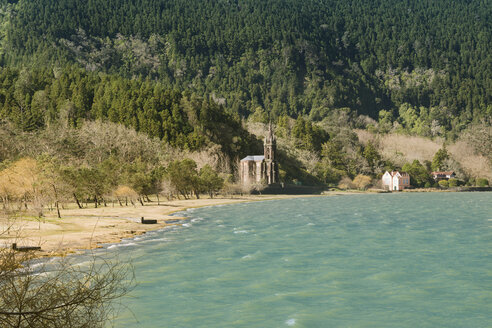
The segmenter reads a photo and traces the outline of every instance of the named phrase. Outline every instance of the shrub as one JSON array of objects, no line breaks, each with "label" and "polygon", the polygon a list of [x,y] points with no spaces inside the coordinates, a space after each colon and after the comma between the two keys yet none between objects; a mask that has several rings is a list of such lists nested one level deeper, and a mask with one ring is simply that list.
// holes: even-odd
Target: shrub
[{"label": "shrub", "polygon": [[343,177],[339,183],[338,186],[340,189],[350,189],[354,188],[354,184],[353,186],[352,181],[349,177]]},{"label": "shrub", "polygon": [[444,188],[448,188],[449,186],[449,182],[446,180],[442,180],[438,182],[439,187]]},{"label": "shrub", "polygon": [[476,181],[476,185],[480,187],[484,187],[489,186],[489,181],[487,179],[483,178],[477,178]]},{"label": "shrub", "polygon": [[354,178],[353,183],[354,184],[356,188],[364,190],[368,188],[369,187],[371,183],[371,178],[368,176],[364,176],[366,175],[359,174]]},{"label": "shrub", "polygon": [[430,182],[426,182],[424,186],[425,188],[429,188],[432,187],[431,183]]},{"label": "shrub", "polygon": [[458,186],[458,182],[460,182],[456,179],[449,179],[448,182],[449,187],[456,187]]}]

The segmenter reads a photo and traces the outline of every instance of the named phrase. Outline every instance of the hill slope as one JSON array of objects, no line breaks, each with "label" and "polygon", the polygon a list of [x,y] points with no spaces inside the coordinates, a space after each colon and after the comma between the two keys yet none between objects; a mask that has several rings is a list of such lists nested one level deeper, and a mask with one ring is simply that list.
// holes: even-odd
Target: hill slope
[{"label": "hill slope", "polygon": [[467,1],[437,0],[395,2],[391,0],[368,1],[302,0],[173,0],[29,0],[12,1],[2,0],[1,65],[12,65],[77,63],[89,70],[99,70],[131,77],[135,76],[150,77],[175,88],[190,90],[200,95],[208,95],[246,117],[258,107],[263,107],[275,116],[309,114],[314,119],[320,119],[333,109],[346,107],[377,118],[380,110],[386,109],[395,119],[405,114],[408,107],[412,108],[413,115],[429,124],[433,122],[448,131],[459,132],[468,122],[492,115],[492,55],[491,2],[476,0]]}]

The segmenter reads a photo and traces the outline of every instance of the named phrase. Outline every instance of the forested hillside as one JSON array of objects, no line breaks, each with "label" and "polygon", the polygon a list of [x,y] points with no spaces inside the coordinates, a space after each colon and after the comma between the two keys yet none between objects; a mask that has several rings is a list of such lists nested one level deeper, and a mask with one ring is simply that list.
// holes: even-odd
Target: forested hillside
[{"label": "forested hillside", "polygon": [[[455,136],[472,121],[479,121],[492,115],[492,28],[492,2],[480,0],[463,1],[443,0],[376,1],[294,0],[89,0],[1,0],[1,66],[63,65],[73,62],[90,71],[102,71],[128,78],[134,77],[157,80],[167,88],[180,91],[187,90],[220,104],[243,116],[248,116],[259,107],[276,117],[286,114],[293,117],[303,114],[315,120],[321,120],[336,108],[347,108],[390,124],[396,121],[412,133],[433,137],[438,135]],[[153,135],[163,136],[163,131],[154,130]]]},{"label": "forested hillside", "polygon": [[27,69],[19,70],[7,68],[0,71],[0,104],[0,117],[8,120],[24,131],[34,131],[58,122],[63,126],[78,127],[85,120],[99,120],[119,123],[138,131],[145,133],[152,138],[157,138],[174,147],[190,150],[197,150],[217,144],[221,146],[221,151],[232,159],[255,150],[260,149],[253,138],[242,127],[238,115],[227,112],[222,106],[187,92],[180,92],[166,88],[161,83],[139,79],[128,79],[117,76],[92,73],[79,68],[69,67],[58,70],[49,67],[40,69]]}]

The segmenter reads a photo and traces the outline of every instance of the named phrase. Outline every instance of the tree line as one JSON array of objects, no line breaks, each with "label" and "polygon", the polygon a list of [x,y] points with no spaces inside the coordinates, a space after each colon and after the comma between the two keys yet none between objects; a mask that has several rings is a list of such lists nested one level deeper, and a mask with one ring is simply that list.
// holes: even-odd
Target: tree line
[{"label": "tree line", "polygon": [[[382,109],[393,122],[401,117],[410,132],[425,135],[445,131],[453,138],[469,124],[491,115],[491,67],[490,46],[492,39],[490,20],[492,4],[480,0],[464,1],[355,1],[275,0],[266,2],[258,0],[223,1],[201,0],[171,1],[157,0],[123,1],[43,0],[14,2],[1,0],[2,40],[0,64],[6,66],[35,64],[41,66],[62,63],[76,63],[90,71],[102,71],[122,76],[156,79],[171,90],[188,90],[202,97],[212,97],[246,118],[259,106],[276,118],[284,114],[294,117],[304,115],[319,121],[336,109],[347,108],[378,120]],[[144,128],[155,133],[164,133],[150,124]],[[436,126],[433,133],[423,128],[428,122]],[[418,117],[424,123],[414,125]]]},{"label": "tree line", "polygon": [[75,202],[80,209],[91,203],[94,207],[107,206],[110,201],[114,207],[115,203],[121,206],[136,205],[137,201],[143,206],[145,201],[150,201],[149,196],[154,194],[159,202],[159,195],[164,196],[169,200],[181,196],[187,199],[193,196],[199,198],[200,194],[207,193],[211,198],[224,187],[224,179],[211,166],[207,164],[198,170],[196,162],[191,159],[175,160],[164,166],[149,167],[148,163],[140,161],[130,164],[123,165],[114,157],[108,159],[93,167],[64,165],[56,159],[43,156],[37,159],[29,158],[22,158],[7,165],[3,164],[3,168],[0,172],[0,196],[4,209],[8,210],[15,206],[20,210],[31,208],[39,210],[38,215],[43,217],[43,208],[50,207],[57,211],[57,215],[61,218],[60,209],[64,204]]},{"label": "tree line", "polygon": [[61,69],[46,67],[31,69],[0,68],[0,119],[8,120],[24,131],[35,131],[57,123],[74,127],[80,126],[84,120],[98,120],[118,123],[144,133],[153,138],[158,138],[172,146],[190,150],[198,150],[217,144],[221,146],[222,151],[232,159],[245,153],[256,149],[258,145],[249,133],[242,128],[239,116],[231,112],[211,99],[203,98],[188,92],[181,92],[165,87],[162,83],[144,79],[128,79],[115,75],[96,74],[73,66],[66,66]]}]

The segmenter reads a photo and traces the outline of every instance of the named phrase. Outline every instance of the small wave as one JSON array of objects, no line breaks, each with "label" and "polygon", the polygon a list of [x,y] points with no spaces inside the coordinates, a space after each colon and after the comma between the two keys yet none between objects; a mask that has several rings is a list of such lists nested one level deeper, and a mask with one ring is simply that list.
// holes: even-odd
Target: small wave
[{"label": "small wave", "polygon": [[236,230],[235,229],[234,234],[246,234],[249,232],[245,230]]},{"label": "small wave", "polygon": [[189,223],[185,223],[181,225],[184,227],[191,227],[191,224]]},{"label": "small wave", "polygon": [[294,326],[296,324],[296,320],[293,318],[289,319],[284,323],[289,326]]},{"label": "small wave", "polygon": [[312,226],[316,224],[313,223],[308,223],[307,226]]},{"label": "small wave", "polygon": [[32,264],[29,265],[30,269],[34,269],[33,270],[37,268],[41,267],[47,264],[47,262],[42,262],[38,263]]},{"label": "small wave", "polygon": [[250,254],[243,256],[242,259],[251,259],[252,257],[252,255]]},{"label": "small wave", "polygon": [[125,244],[117,244],[111,245],[107,248],[110,249],[118,247],[121,247],[134,246],[137,244],[135,243],[127,243]]},{"label": "small wave", "polygon": [[199,217],[192,219],[191,222],[198,222],[203,221],[203,218]]},{"label": "small wave", "polygon": [[148,239],[140,241],[139,240],[139,244],[144,244],[156,242],[165,241],[169,241],[169,239],[163,238],[156,238],[154,239]]},{"label": "small wave", "polygon": [[173,229],[172,228],[172,226],[168,226],[164,227],[155,231],[160,232],[161,232],[169,230]]}]

